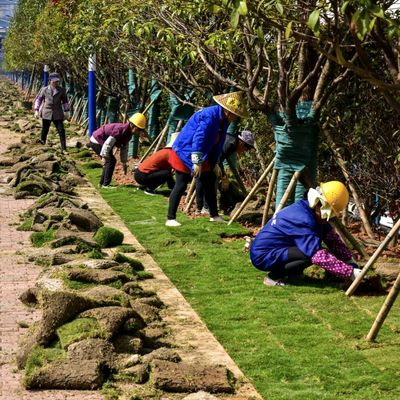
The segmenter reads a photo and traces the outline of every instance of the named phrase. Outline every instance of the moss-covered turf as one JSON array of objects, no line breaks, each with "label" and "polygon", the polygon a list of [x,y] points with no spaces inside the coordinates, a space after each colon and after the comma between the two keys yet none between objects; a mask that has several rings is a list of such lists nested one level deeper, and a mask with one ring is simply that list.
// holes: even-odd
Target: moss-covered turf
[{"label": "moss-covered turf", "polygon": [[[167,198],[162,195],[151,197],[131,187],[121,187],[112,191],[101,191],[102,195],[190,303],[220,342],[266,400],[365,400],[370,399],[397,400],[400,375],[399,361],[400,337],[400,301],[395,304],[379,334],[377,343],[369,343],[364,340],[384,300],[384,296],[354,296],[348,299],[339,283],[317,278],[295,282],[291,287],[267,287],[262,284],[263,274],[251,265],[248,254],[243,251],[245,239],[231,239],[235,235],[241,236],[246,232],[240,224],[224,225],[210,223],[207,218],[190,219],[180,213],[177,218],[183,225],[177,229],[164,227],[167,209]],[[99,181],[99,171],[85,169],[93,184]]]},{"label": "moss-covered turf", "polygon": [[98,229],[93,238],[102,248],[107,248],[117,246],[122,244],[124,239],[123,233],[113,227],[103,226]]},{"label": "moss-covered turf", "polygon": [[113,260],[119,263],[128,263],[134,272],[144,271],[144,267],[141,261],[132,258],[125,255],[121,253],[117,253],[113,256]]},{"label": "moss-covered turf", "polygon": [[40,346],[35,347],[29,355],[26,363],[25,370],[25,379],[29,378],[36,370],[41,368],[45,366],[50,362],[65,358],[67,354],[64,350],[61,349],[59,342],[56,342],[53,346],[48,348],[44,348]]},{"label": "moss-covered turf", "polygon": [[62,348],[67,349],[70,344],[89,338],[107,338],[106,332],[102,330],[98,322],[95,318],[77,318],[70,322],[63,325],[57,329],[57,334]]},{"label": "moss-covered turf", "polygon": [[47,243],[55,239],[55,232],[52,228],[48,230],[43,232],[33,232],[30,237],[31,243],[32,241],[33,246],[37,247],[41,247],[45,245]]}]

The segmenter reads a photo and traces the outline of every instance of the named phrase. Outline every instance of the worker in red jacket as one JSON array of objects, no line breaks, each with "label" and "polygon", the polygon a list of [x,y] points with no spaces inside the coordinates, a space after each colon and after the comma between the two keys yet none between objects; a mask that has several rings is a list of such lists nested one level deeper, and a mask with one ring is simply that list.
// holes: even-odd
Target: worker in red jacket
[{"label": "worker in red jacket", "polygon": [[116,123],[106,124],[94,131],[90,139],[89,146],[102,158],[103,166],[103,170],[100,181],[100,186],[103,188],[109,188],[116,163],[116,159],[113,153],[115,147],[120,149],[120,159],[126,174],[127,170],[128,150],[129,143],[133,135],[139,135],[145,130],[147,123],[146,117],[140,113],[136,113],[130,118],[128,123]]},{"label": "worker in red jacket", "polygon": [[165,183],[166,183],[170,189],[173,189],[175,182],[172,173],[172,167],[169,162],[169,158],[171,153],[171,148],[165,148],[156,152],[142,162],[134,172],[134,180],[141,185],[145,186],[144,193],[150,195],[155,195],[155,189]]}]

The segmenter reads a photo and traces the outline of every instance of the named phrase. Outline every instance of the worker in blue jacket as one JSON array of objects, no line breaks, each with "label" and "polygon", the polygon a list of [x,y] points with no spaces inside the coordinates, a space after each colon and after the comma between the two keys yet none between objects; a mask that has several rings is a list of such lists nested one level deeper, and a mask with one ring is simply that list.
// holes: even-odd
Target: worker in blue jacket
[{"label": "worker in blue jacket", "polygon": [[176,183],[170,195],[166,226],[175,227],[182,225],[176,219],[177,210],[181,199],[191,178],[191,174],[201,179],[204,187],[206,200],[209,206],[211,222],[225,222],[218,214],[216,195],[216,175],[214,170],[217,165],[224,143],[229,123],[240,117],[247,117],[247,112],[242,100],[242,92],[233,92],[212,97],[218,105],[205,108],[195,113],[185,125],[175,141],[170,156],[170,163],[175,171]]},{"label": "worker in blue jacket", "polygon": [[[357,264],[352,258],[352,254],[328,221],[333,216],[338,216],[342,210],[346,208],[349,198],[348,190],[341,182],[335,181],[325,182],[315,189],[309,189],[306,199],[301,200],[284,208],[273,216],[257,235],[250,248],[250,258],[255,267],[267,273],[263,283],[268,286],[284,286],[285,282],[281,279],[288,276],[301,274],[305,268],[313,264],[321,267],[333,275],[343,278],[349,278],[353,279],[360,274],[361,270]],[[322,247],[324,242],[327,247]]]}]

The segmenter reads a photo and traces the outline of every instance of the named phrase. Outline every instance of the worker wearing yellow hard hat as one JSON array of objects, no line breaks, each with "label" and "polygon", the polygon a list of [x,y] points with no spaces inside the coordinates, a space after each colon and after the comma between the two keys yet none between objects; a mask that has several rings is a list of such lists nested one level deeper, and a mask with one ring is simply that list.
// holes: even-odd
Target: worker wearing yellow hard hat
[{"label": "worker wearing yellow hard hat", "polygon": [[[354,279],[362,271],[352,258],[352,254],[330,224],[329,219],[340,214],[347,206],[349,199],[349,194],[344,184],[338,181],[330,181],[321,184],[316,188],[308,189],[305,198],[284,208],[273,216],[257,235],[250,248],[251,261],[255,267],[267,273],[264,279],[264,284],[268,286],[282,286],[286,285],[285,278],[302,274],[303,270],[313,264],[322,268],[329,273],[338,277]],[[327,248],[323,247],[324,242]]]},{"label": "worker wearing yellow hard hat", "polygon": [[103,171],[100,180],[100,186],[103,188],[112,188],[111,182],[116,163],[116,159],[113,153],[114,146],[120,149],[120,158],[125,174],[127,173],[128,147],[130,141],[134,135],[139,136],[141,132],[145,130],[147,124],[147,120],[144,114],[140,113],[134,113],[129,119],[128,123],[116,123],[106,124],[94,131],[90,138],[89,146],[101,157],[103,164]]}]

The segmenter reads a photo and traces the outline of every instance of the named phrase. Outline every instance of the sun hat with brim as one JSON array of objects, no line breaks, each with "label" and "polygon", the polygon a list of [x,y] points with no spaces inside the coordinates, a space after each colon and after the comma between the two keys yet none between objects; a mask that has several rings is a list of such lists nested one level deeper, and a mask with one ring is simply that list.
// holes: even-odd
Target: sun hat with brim
[{"label": "sun hat with brim", "polygon": [[173,144],[180,132],[173,132],[171,136],[169,141],[168,142],[165,147],[168,148],[172,148]]},{"label": "sun hat with brim", "polygon": [[244,118],[248,118],[248,112],[244,104],[242,96],[243,94],[241,91],[229,93],[213,96],[214,101],[221,106],[226,110],[234,114],[239,117]]},{"label": "sun hat with brim", "polygon": [[50,73],[49,78],[50,81],[60,81],[60,77],[58,73],[54,72],[52,73]]}]

